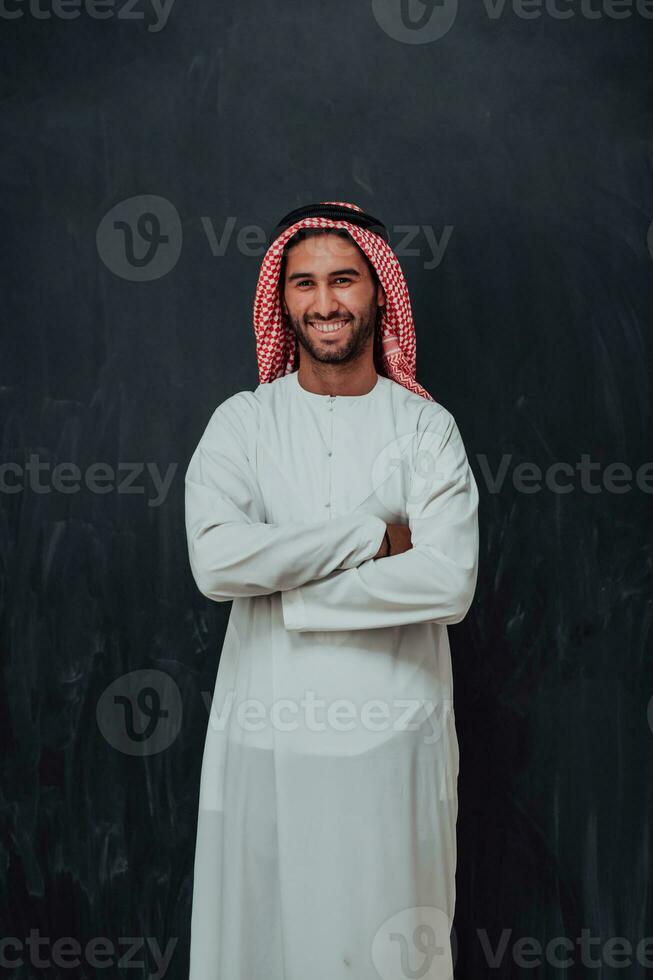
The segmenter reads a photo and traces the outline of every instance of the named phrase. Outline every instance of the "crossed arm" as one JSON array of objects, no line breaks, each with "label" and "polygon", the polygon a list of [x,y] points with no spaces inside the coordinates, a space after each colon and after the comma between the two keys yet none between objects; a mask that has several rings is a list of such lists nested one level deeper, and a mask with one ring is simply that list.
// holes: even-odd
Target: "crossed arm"
[{"label": "crossed arm", "polygon": [[319,522],[276,525],[262,522],[264,507],[247,454],[247,441],[243,413],[251,408],[239,393],[217,407],[191,459],[185,478],[186,527],[191,568],[200,592],[216,601],[280,592],[285,627],[290,630],[350,630],[403,625],[427,621],[454,623],[463,619],[471,603],[476,585],[478,554],[478,492],[455,420],[448,412],[438,414],[416,438],[415,459],[422,462],[412,470],[407,510],[412,541],[411,550],[377,561],[370,561],[379,551],[387,525],[378,517],[358,512]]}]

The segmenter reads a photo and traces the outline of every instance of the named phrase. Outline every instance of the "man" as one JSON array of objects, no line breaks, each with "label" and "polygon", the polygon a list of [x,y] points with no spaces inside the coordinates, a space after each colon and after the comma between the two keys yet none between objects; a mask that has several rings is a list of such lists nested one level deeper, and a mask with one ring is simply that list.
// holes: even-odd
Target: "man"
[{"label": "man", "polygon": [[458,758],[447,625],[463,620],[475,592],[478,557],[478,491],[455,419],[415,381],[415,335],[406,283],[382,223],[353,204],[326,202],[294,211],[280,222],[262,264],[253,308],[260,383],[254,392],[238,391],[215,409],[186,473],[186,522],[191,569],[200,592],[216,602],[233,600],[218,671],[202,766],[191,929],[191,980],[400,980],[404,977],[449,980],[453,971],[449,934],[454,913]]}]

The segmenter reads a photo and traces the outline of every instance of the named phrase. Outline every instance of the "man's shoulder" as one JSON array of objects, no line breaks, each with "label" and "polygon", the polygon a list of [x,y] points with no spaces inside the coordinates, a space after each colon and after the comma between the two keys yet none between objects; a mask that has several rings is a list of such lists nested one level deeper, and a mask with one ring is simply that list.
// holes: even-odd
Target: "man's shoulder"
[{"label": "man's shoulder", "polygon": [[446,406],[436,400],[428,399],[391,379],[385,379],[390,386],[390,392],[394,402],[408,418],[408,428],[417,432],[427,429],[434,430],[440,429],[443,431],[454,422],[453,416]]},{"label": "man's shoulder", "polygon": [[236,392],[229,396],[216,406],[209,421],[209,425],[227,424],[238,429],[247,428],[252,425],[257,426],[260,416],[271,408],[275,400],[285,390],[287,375],[273,381],[259,384],[254,390],[244,389]]}]

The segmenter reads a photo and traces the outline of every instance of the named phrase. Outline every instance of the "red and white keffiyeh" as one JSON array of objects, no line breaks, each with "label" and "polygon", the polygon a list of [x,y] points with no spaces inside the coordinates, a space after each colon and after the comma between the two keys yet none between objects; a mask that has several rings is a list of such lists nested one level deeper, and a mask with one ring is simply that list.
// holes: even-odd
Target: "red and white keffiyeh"
[{"label": "red and white keffiyeh", "polygon": [[[254,302],[254,326],[260,383],[267,383],[298,369],[297,341],[293,329],[284,323],[278,287],[284,246],[293,235],[302,228],[341,228],[346,230],[365,254],[374,267],[385,293],[386,300],[380,323],[383,370],[388,378],[429,400],[435,400],[416,380],[416,339],[408,288],[398,260],[391,248],[380,236],[373,232],[347,221],[321,217],[309,217],[289,226],[272,242],[263,259],[257,285]],[[343,202],[321,202],[345,207],[362,212],[362,208],[354,204]]]}]

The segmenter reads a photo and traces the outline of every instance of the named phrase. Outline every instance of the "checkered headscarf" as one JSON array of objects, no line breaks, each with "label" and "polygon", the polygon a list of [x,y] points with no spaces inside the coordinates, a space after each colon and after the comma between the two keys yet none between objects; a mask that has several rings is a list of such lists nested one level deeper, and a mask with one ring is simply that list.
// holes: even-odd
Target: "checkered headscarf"
[{"label": "checkered headscarf", "polygon": [[[386,303],[382,310],[380,329],[383,369],[387,377],[429,400],[435,400],[415,379],[416,365],[416,339],[408,288],[398,260],[390,246],[381,235],[348,221],[319,216],[304,218],[289,226],[272,242],[263,259],[254,300],[254,326],[260,383],[266,383],[298,369],[296,339],[292,328],[284,322],[278,288],[284,247],[291,237],[302,228],[341,228],[346,230],[365,254],[374,267],[385,293]],[[363,213],[363,209],[354,204],[339,202],[321,202],[322,205],[333,205]]]}]

